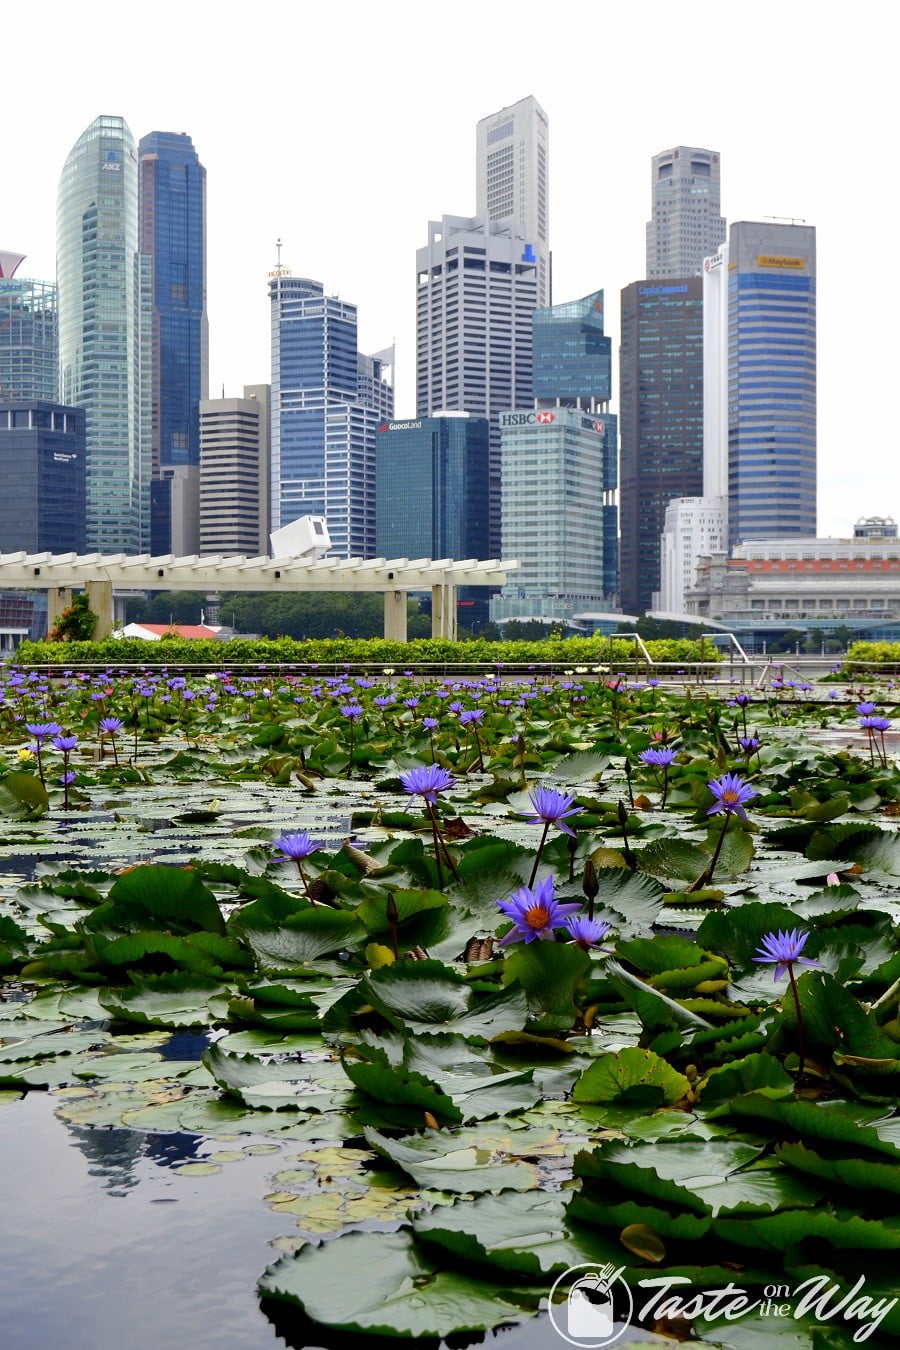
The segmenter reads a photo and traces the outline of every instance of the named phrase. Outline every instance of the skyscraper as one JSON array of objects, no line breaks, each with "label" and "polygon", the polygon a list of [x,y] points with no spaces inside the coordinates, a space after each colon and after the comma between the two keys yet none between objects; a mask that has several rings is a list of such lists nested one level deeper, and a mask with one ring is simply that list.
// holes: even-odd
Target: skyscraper
[{"label": "skyscraper", "polygon": [[703,332],[702,279],[691,276],[659,283],[648,280],[630,284],[621,294],[620,397],[620,598],[626,613],[641,614],[648,609],[660,585],[661,536],[667,507],[674,497],[696,497],[703,494]]},{"label": "skyscraper", "polygon": [[244,386],[243,397],[202,400],[199,406],[200,427],[199,552],[204,554],[263,556],[269,552],[269,510],[268,487],[270,424],[269,386]]},{"label": "skyscraper", "polygon": [[0,403],[0,480],[4,485],[0,497],[0,552],[85,552],[85,413],[79,408],[65,407],[49,401],[35,399]]},{"label": "skyscraper", "polygon": [[429,243],[417,252],[417,416],[432,416],[442,411],[464,411],[490,420],[490,556],[500,555],[500,412],[529,406],[532,399],[532,317],[539,297],[538,258],[520,230],[509,222],[486,222],[478,218],[446,216],[439,222],[429,222]]},{"label": "skyscraper", "polygon": [[685,277],[700,273],[704,258],[713,254],[726,237],[726,223],[720,212],[720,159],[716,151],[680,146],[653,156],[651,172],[652,186],[652,217],[646,227],[646,275],[648,279]]},{"label": "skyscraper", "polygon": [[522,566],[491,606],[491,617],[500,621],[518,617],[570,618],[580,612],[606,611],[612,607],[616,590],[617,509],[614,501],[617,478],[617,419],[607,411],[611,390],[611,341],[604,333],[602,290],[576,301],[540,309],[533,314],[534,348],[534,405],[500,414],[502,438],[502,557],[517,558]]},{"label": "skyscraper", "polygon": [[429,223],[428,244],[417,251],[417,416],[432,416],[441,411],[464,411],[490,420],[490,554],[500,553],[500,412],[528,406],[532,398],[532,312],[549,301],[550,280],[548,180],[549,168],[548,118],[531,96],[478,122],[476,134],[476,216],[445,216]]},{"label": "skyscraper", "polygon": [[476,216],[488,222],[512,220],[532,246],[538,260],[538,304],[545,307],[550,301],[549,208],[549,124],[547,116],[532,95],[481,120],[476,127]]},{"label": "skyscraper", "polygon": [[[152,451],[153,479],[166,482],[165,496],[182,493],[190,501],[196,502],[195,481],[199,472],[199,402],[208,397],[208,325],[206,312],[205,173],[189,135],[153,131],[139,142],[140,196],[140,248],[151,260],[153,362],[152,367]],[[171,539],[165,551],[190,554],[196,551],[197,522],[186,522],[187,528]],[[184,467],[185,475],[164,475],[161,470]],[[177,519],[179,503],[169,503],[169,517]]]},{"label": "skyscraper", "polygon": [[733,223],[729,237],[727,278],[728,300],[728,516],[730,545],[747,540],[816,535],[816,236],[814,227],[765,221]]},{"label": "skyscraper", "polygon": [[140,553],[149,544],[151,440],[150,374],[151,370],[150,265],[138,248],[138,165],[136,148],[128,126],[121,117],[100,116],[80,135],[65,162],[59,185],[57,217],[57,272],[59,292],[60,396],[63,403],[86,409],[87,548],[104,552]]},{"label": "skyscraper", "polygon": [[321,282],[293,276],[280,264],[270,275],[272,374],[271,529],[279,529],[301,515],[325,516],[334,551],[341,556],[373,556],[375,539],[375,438],[379,423],[393,414],[393,385],[386,372],[394,360],[383,352],[368,358],[357,351],[357,307],[325,293]]},{"label": "skyscraper", "polygon": [[39,400],[53,402],[57,399],[59,378],[57,289],[55,283],[14,277],[15,272],[23,259],[21,255],[0,252],[0,400]]}]

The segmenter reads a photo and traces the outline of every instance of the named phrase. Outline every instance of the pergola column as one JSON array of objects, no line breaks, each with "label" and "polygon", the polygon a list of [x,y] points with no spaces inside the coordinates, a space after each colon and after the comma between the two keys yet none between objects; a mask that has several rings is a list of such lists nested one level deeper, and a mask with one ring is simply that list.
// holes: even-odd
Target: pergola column
[{"label": "pergola column", "polygon": [[113,626],[113,594],[111,581],[106,580],[87,581],[85,588],[90,608],[97,616],[97,620],[93,637],[95,641],[101,641],[111,634]]},{"label": "pergola column", "polygon": [[455,640],[457,636],[457,589],[453,584],[441,583],[432,586],[432,637]]},{"label": "pergola column", "polygon": [[384,591],[384,639],[406,643],[407,639],[407,597],[406,592],[399,590]]},{"label": "pergola column", "polygon": [[51,632],[62,612],[72,604],[72,587],[47,587],[47,632]]}]

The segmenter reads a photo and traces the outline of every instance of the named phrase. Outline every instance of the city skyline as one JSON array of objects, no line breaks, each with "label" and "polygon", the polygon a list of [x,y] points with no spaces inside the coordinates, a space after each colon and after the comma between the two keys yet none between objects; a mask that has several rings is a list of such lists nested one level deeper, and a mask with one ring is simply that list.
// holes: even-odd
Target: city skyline
[{"label": "city skyline", "polygon": [[[78,131],[100,113],[122,115],[138,137],[157,127],[189,133],[209,174],[210,392],[239,396],[244,384],[269,381],[267,273],[275,264],[275,239],[284,238],[283,260],[297,275],[327,276],[329,288],[357,303],[363,351],[397,340],[397,416],[414,412],[414,302],[410,292],[410,261],[430,218],[475,210],[474,131],[479,121],[533,93],[553,123],[550,189],[555,304],[603,287],[609,297],[643,275],[650,159],[673,144],[715,146],[722,158],[722,213],[729,222],[781,216],[813,223],[818,230],[820,531],[850,533],[855,518],[898,505],[885,497],[880,464],[890,354],[883,344],[858,341],[878,329],[877,289],[864,282],[859,206],[840,167],[852,157],[855,183],[866,183],[865,220],[889,220],[887,42],[867,55],[866,121],[853,122],[834,92],[833,69],[846,62],[847,40],[834,21],[815,14],[815,60],[797,62],[797,51],[810,51],[811,6],[783,16],[764,56],[737,43],[739,24],[688,3],[680,13],[678,46],[669,37],[670,11],[652,2],[635,15],[585,17],[565,3],[553,9],[556,32],[576,24],[582,46],[600,40],[606,52],[628,53],[628,60],[605,59],[602,90],[542,64],[527,23],[511,33],[499,13],[480,16],[484,31],[475,45],[418,17],[415,30],[429,51],[429,61],[406,61],[373,12],[354,6],[351,42],[331,16],[318,14],[304,19],[305,48],[340,44],[348,81],[339,88],[321,72],[301,81],[268,79],[265,63],[238,33],[213,31],[202,16],[164,2],[152,32],[139,32],[136,17],[125,25],[142,60],[109,63],[94,81],[89,2],[84,10],[54,18],[52,41],[40,41],[44,76],[63,97],[29,121],[29,135],[7,139],[0,160],[8,183],[3,247],[27,253],[20,275],[50,281],[55,275],[54,209],[55,181]],[[684,34],[696,32],[698,78],[657,87],[650,73],[651,57],[665,51],[676,66],[687,61]],[[169,58],[172,31],[205,57],[186,81],[160,82],[153,74]],[[290,48],[301,20],[285,6],[262,6],[260,31]],[[10,98],[23,106],[31,84],[24,67],[14,62],[8,74]],[[24,16],[16,43],[41,40],[36,17]],[[617,346],[617,317],[611,312],[608,330]]]}]

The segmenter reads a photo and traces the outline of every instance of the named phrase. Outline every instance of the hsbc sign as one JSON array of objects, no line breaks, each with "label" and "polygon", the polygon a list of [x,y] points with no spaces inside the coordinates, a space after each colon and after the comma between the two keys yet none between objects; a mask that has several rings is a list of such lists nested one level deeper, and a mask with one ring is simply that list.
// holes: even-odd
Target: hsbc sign
[{"label": "hsbc sign", "polygon": [[556,419],[556,414],[549,410],[539,410],[541,411],[499,413],[499,424],[501,429],[515,427],[531,425],[545,425],[552,424]]}]

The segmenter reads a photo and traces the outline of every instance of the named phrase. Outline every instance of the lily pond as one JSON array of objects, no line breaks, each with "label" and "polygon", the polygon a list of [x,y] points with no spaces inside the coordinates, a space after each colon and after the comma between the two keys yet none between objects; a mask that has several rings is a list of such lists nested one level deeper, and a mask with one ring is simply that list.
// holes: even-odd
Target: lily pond
[{"label": "lily pond", "polygon": [[645,683],[602,669],[450,677],[331,669],[186,672],[113,669],[49,673],[8,668],[0,680],[0,1134],[3,1151],[3,1347],[299,1347],[479,1346],[516,1350],[694,1341],[731,1350],[897,1344],[900,1331],[900,783],[893,683],[831,676],[817,684]]}]

